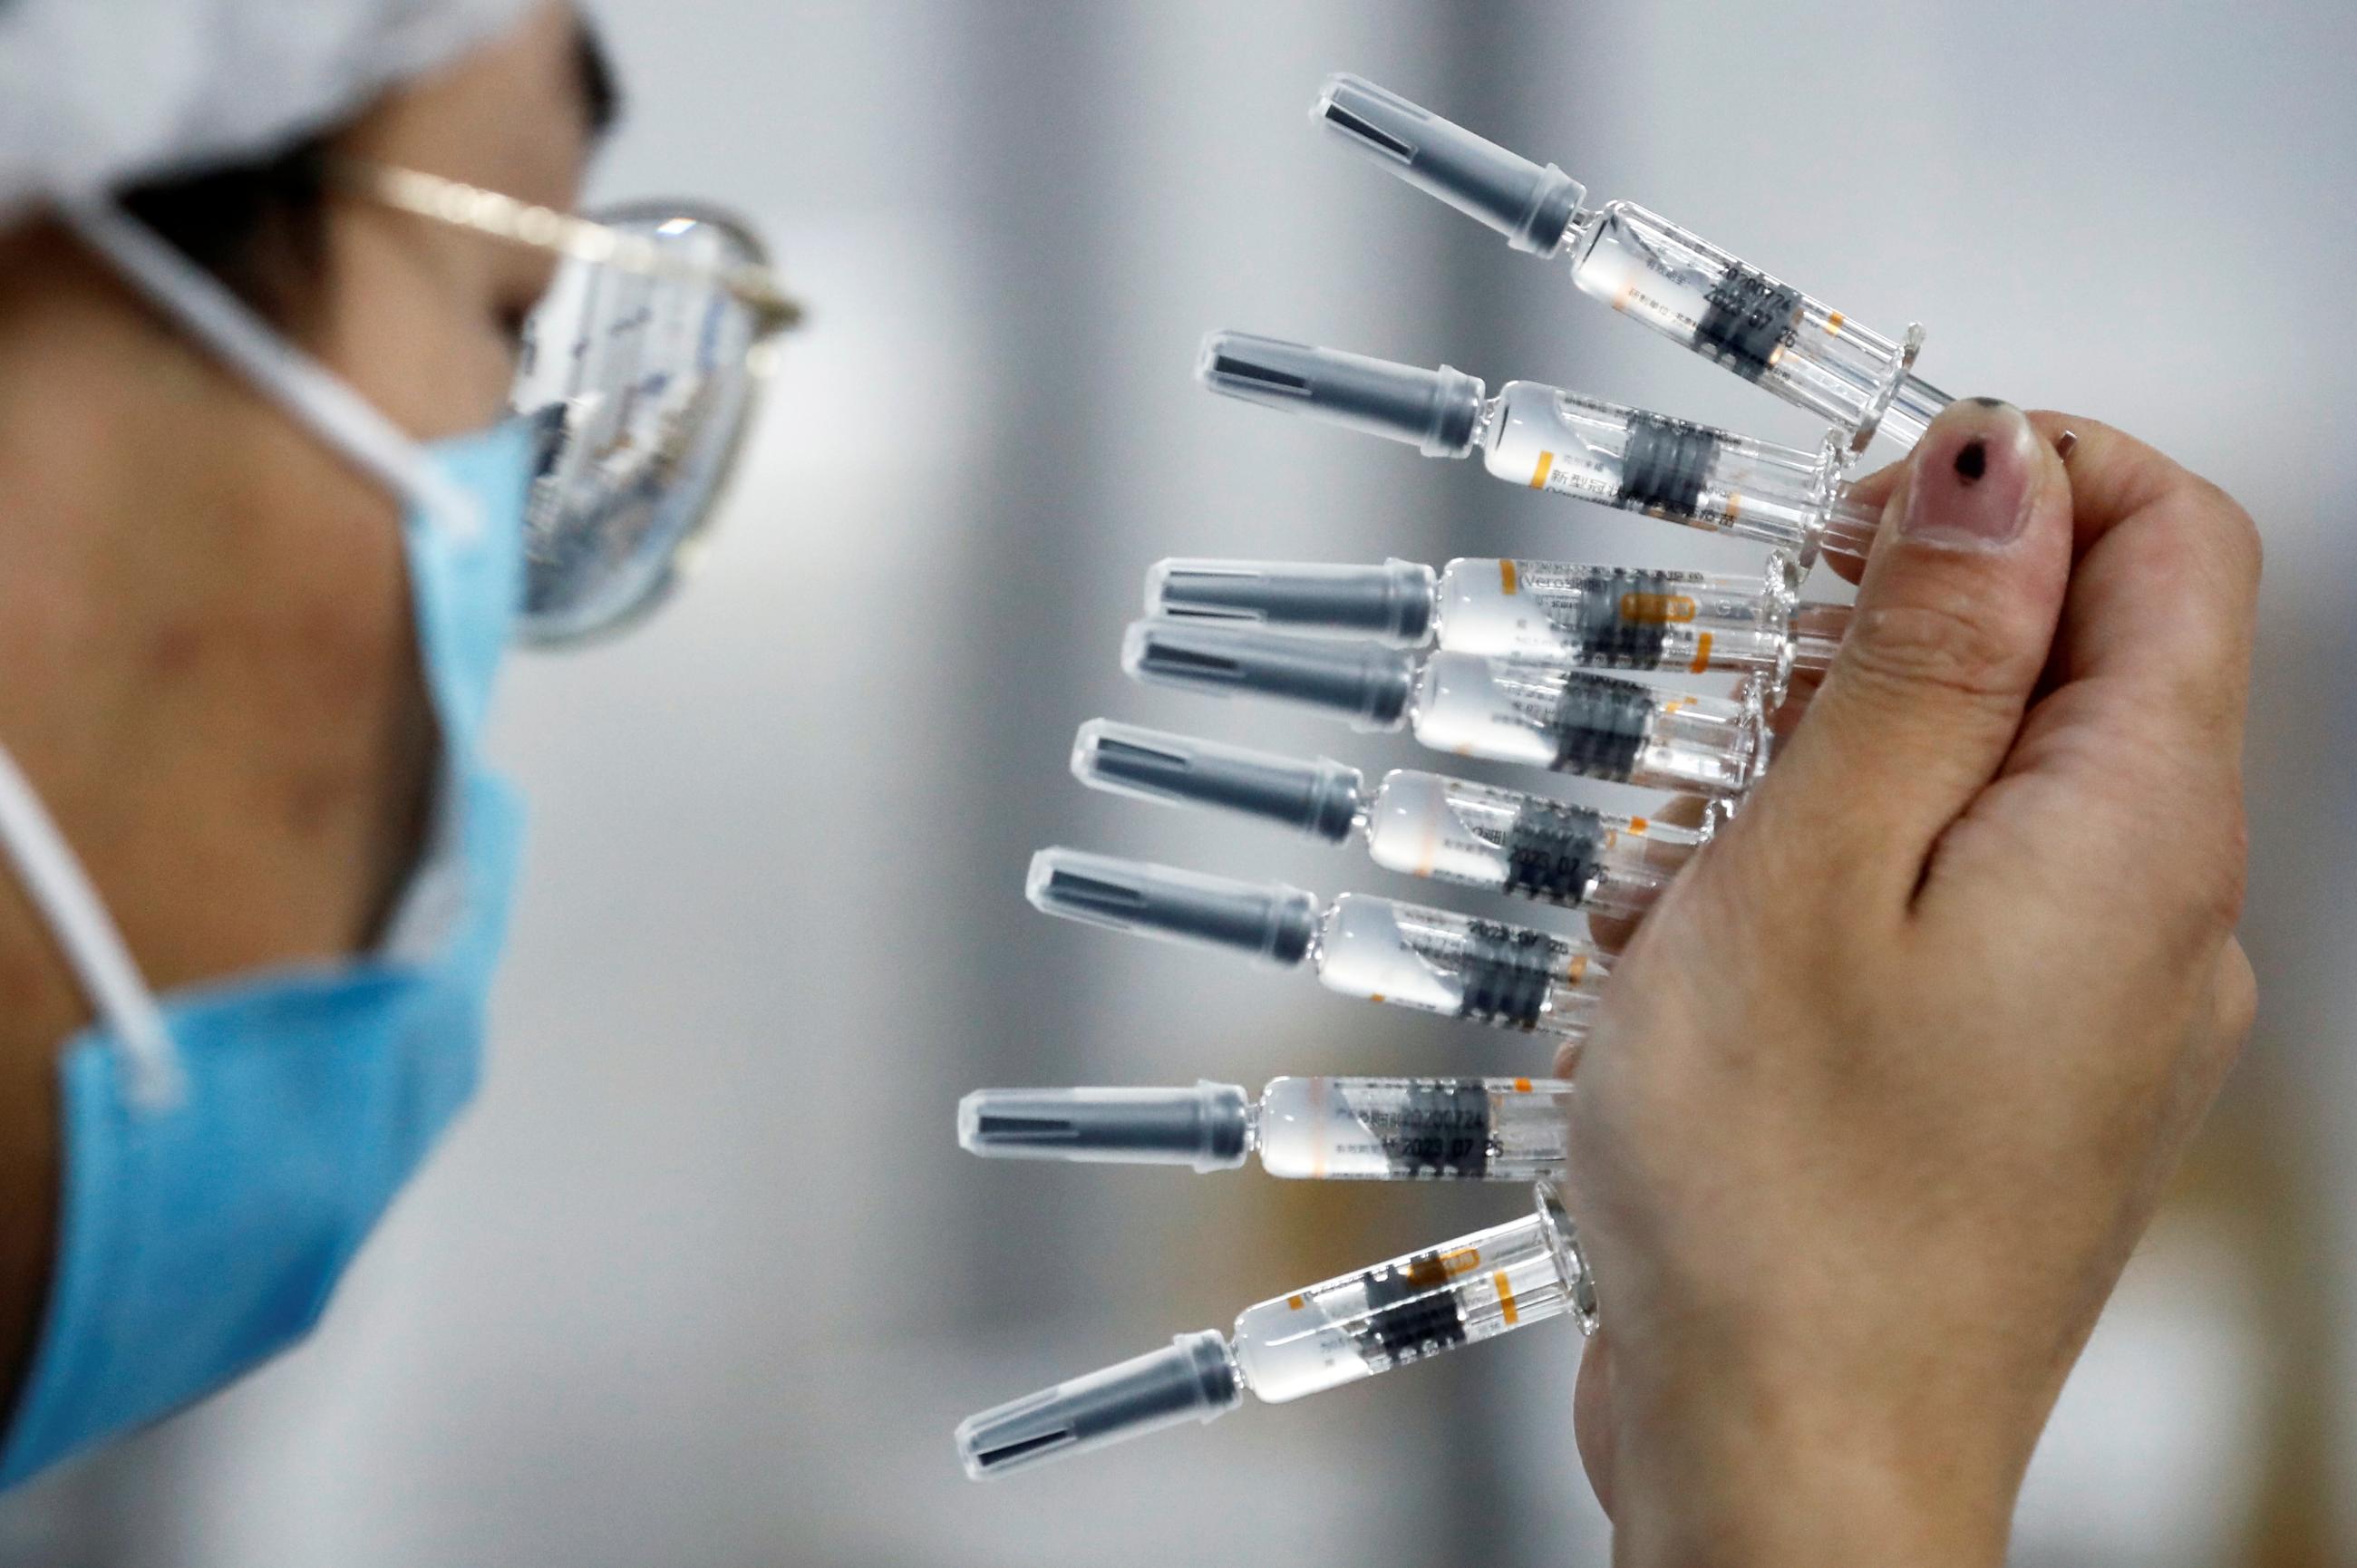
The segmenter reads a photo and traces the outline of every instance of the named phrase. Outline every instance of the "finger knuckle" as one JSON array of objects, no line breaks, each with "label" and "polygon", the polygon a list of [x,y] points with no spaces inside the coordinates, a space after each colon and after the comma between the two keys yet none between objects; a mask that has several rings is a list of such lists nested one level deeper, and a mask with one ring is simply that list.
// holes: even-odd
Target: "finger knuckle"
[{"label": "finger knuckle", "polygon": [[2212,854],[2206,881],[2208,914],[2218,929],[2230,931],[2239,924],[2247,898],[2249,833],[2244,811],[2237,806],[2228,810]]},{"label": "finger knuckle", "polygon": [[2255,1026],[2260,993],[2253,967],[2239,943],[2230,943],[2221,972],[2218,1004],[2220,1045],[2229,1059],[2235,1056]]},{"label": "finger knuckle", "polygon": [[2220,496],[2224,504],[2223,538],[2246,587],[2255,587],[2263,576],[2265,562],[2265,541],[2255,521],[2246,510],[2222,491]]},{"label": "finger knuckle", "polygon": [[1862,615],[1851,630],[1846,671],[1853,681],[1889,690],[1912,692],[1932,688],[1973,701],[2011,700],[2024,683],[2024,660],[2002,628],[1975,608],[1959,604],[1927,603],[1881,607]]},{"label": "finger knuckle", "polygon": [[2219,485],[2201,475],[2186,472],[2179,497],[2199,521],[2198,536],[2209,544],[2216,559],[2212,564],[2222,564],[2228,574],[2227,580],[2243,588],[2255,587],[2264,568],[2264,539],[2255,520],[2244,507]]}]

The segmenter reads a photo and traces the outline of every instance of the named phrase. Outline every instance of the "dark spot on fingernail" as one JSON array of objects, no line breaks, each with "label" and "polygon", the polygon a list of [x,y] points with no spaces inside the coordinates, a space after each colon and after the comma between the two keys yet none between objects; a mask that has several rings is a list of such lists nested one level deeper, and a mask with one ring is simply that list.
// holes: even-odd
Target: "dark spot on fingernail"
[{"label": "dark spot on fingernail", "polygon": [[1987,456],[1986,442],[1977,438],[1964,445],[1956,454],[1953,462],[1954,470],[1967,485],[1979,480],[1986,472]]},{"label": "dark spot on fingernail", "polygon": [[2002,400],[1986,396],[1975,396],[1968,401],[1986,409],[1995,410],[2007,406]]}]

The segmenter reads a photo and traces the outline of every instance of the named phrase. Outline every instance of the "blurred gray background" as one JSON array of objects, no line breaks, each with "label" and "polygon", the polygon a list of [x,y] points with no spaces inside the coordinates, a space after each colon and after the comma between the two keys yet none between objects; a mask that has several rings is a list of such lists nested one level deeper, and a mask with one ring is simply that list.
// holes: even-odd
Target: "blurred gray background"
[{"label": "blurred gray background", "polygon": [[2235,491],[2260,520],[2271,552],[2252,758],[2255,879],[2247,934],[2266,994],[2254,1050],[2072,1384],[2023,1500],[2022,1564],[2309,1563],[2357,1557],[2357,1076],[2349,943],[2351,468],[2344,455],[2357,130],[2345,77],[2357,27],[2347,6],[1674,5],[811,0],[600,0],[633,102],[598,184],[608,196],[693,190],[757,214],[817,313],[789,355],[728,528],[677,608],[625,644],[514,668],[500,747],[538,802],[533,859],[486,1093],[367,1250],[315,1341],[220,1400],[0,1504],[0,1564],[1003,1564],[1602,1563],[1607,1543],[1568,1434],[1577,1333],[1558,1323],[1448,1360],[985,1488],[963,1479],[948,1435],[967,1411],[1227,1320],[1251,1300],[1519,1212],[1521,1193],[1321,1189],[1261,1176],[975,1164],[952,1146],[952,1102],[981,1083],[1154,1082],[1351,1070],[1535,1070],[1536,1044],[1330,999],[1310,982],[1037,918],[1019,895],[1030,851],[1060,841],[1333,890],[1415,893],[1356,856],[1084,793],[1063,770],[1074,725],[1100,714],[1384,768],[1412,760],[1405,743],[1125,685],[1114,656],[1146,563],[1168,553],[1366,559],[1500,553],[1740,567],[1754,553],[1491,482],[1478,470],[1205,397],[1188,375],[1200,333],[1229,325],[1595,392],[1806,444],[1803,416],[1609,315],[1545,266],[1332,145],[1304,116],[1324,74],[1351,68],[1697,231],[1886,331],[1924,319],[1930,380],[2098,415],[2153,440]]}]

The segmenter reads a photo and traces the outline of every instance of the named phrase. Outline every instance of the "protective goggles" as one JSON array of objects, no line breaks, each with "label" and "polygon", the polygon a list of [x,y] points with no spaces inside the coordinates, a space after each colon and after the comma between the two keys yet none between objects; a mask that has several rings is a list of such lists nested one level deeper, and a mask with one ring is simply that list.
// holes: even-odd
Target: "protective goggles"
[{"label": "protective goggles", "polygon": [[542,448],[527,515],[526,588],[518,633],[540,645],[573,642],[627,627],[661,604],[692,563],[734,468],[781,334],[800,323],[802,308],[783,291],[762,243],[741,220],[714,209],[675,200],[637,203],[579,218],[416,170],[349,163],[336,172],[361,195],[414,215],[555,254],[560,265],[528,325],[511,406],[537,431]]}]

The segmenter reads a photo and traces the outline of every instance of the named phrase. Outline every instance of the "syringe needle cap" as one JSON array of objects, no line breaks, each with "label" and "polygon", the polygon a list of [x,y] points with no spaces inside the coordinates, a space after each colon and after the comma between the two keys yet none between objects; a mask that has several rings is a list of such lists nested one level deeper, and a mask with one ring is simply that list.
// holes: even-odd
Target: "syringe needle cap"
[{"label": "syringe needle cap", "polygon": [[1246,694],[1289,702],[1345,718],[1361,730],[1380,732],[1397,728],[1404,720],[1414,688],[1415,655],[1365,640],[1300,636],[1229,626],[1148,618],[1134,622],[1125,634],[1121,664],[1127,674],[1146,683],[1179,687],[1222,696]]},{"label": "syringe needle cap", "polygon": [[1097,718],[1083,724],[1077,734],[1071,764],[1074,776],[1089,786],[1163,802],[1208,806],[1277,823],[1329,842],[1343,842],[1353,832],[1363,800],[1363,777],[1358,770],[1329,759],[1298,759]]},{"label": "syringe needle cap", "polygon": [[1223,947],[1284,968],[1302,963],[1315,944],[1319,909],[1312,894],[1281,884],[1261,884],[1206,875],[1168,866],[1057,847],[1037,853],[1026,881],[1028,901],[1044,912],[1121,930]]},{"label": "syringe needle cap", "polygon": [[1447,366],[1428,369],[1248,333],[1222,329],[1208,334],[1198,355],[1197,378],[1209,390],[1268,407],[1307,413],[1329,422],[1416,446],[1427,456],[1462,457],[1473,449],[1485,392],[1482,381]]},{"label": "syringe needle cap", "polygon": [[1109,1163],[1184,1165],[1203,1172],[1241,1166],[1247,1157],[1249,1101],[1243,1086],[1203,1080],[1193,1087],[1135,1088],[985,1089],[969,1093],[959,1104],[959,1142],[967,1152],[983,1156]]},{"label": "syringe needle cap", "polygon": [[1241,622],[1302,630],[1376,637],[1394,646],[1412,647],[1426,641],[1431,632],[1437,576],[1429,565],[1394,558],[1376,565],[1183,558],[1157,561],[1147,572],[1146,613],[1175,618]]},{"label": "syringe needle cap", "polygon": [[1584,200],[1585,188],[1551,163],[1542,166],[1356,75],[1338,74],[1329,80],[1312,110],[1313,117],[1366,154],[1384,163],[1405,180],[1507,236],[1514,249],[1547,255],[1555,251]]},{"label": "syringe needle cap", "polygon": [[979,1480],[1188,1421],[1208,1422],[1233,1408],[1241,1400],[1241,1385],[1222,1335],[1210,1330],[1177,1337],[1171,1346],[973,1415],[956,1428],[960,1457],[969,1477]]}]

